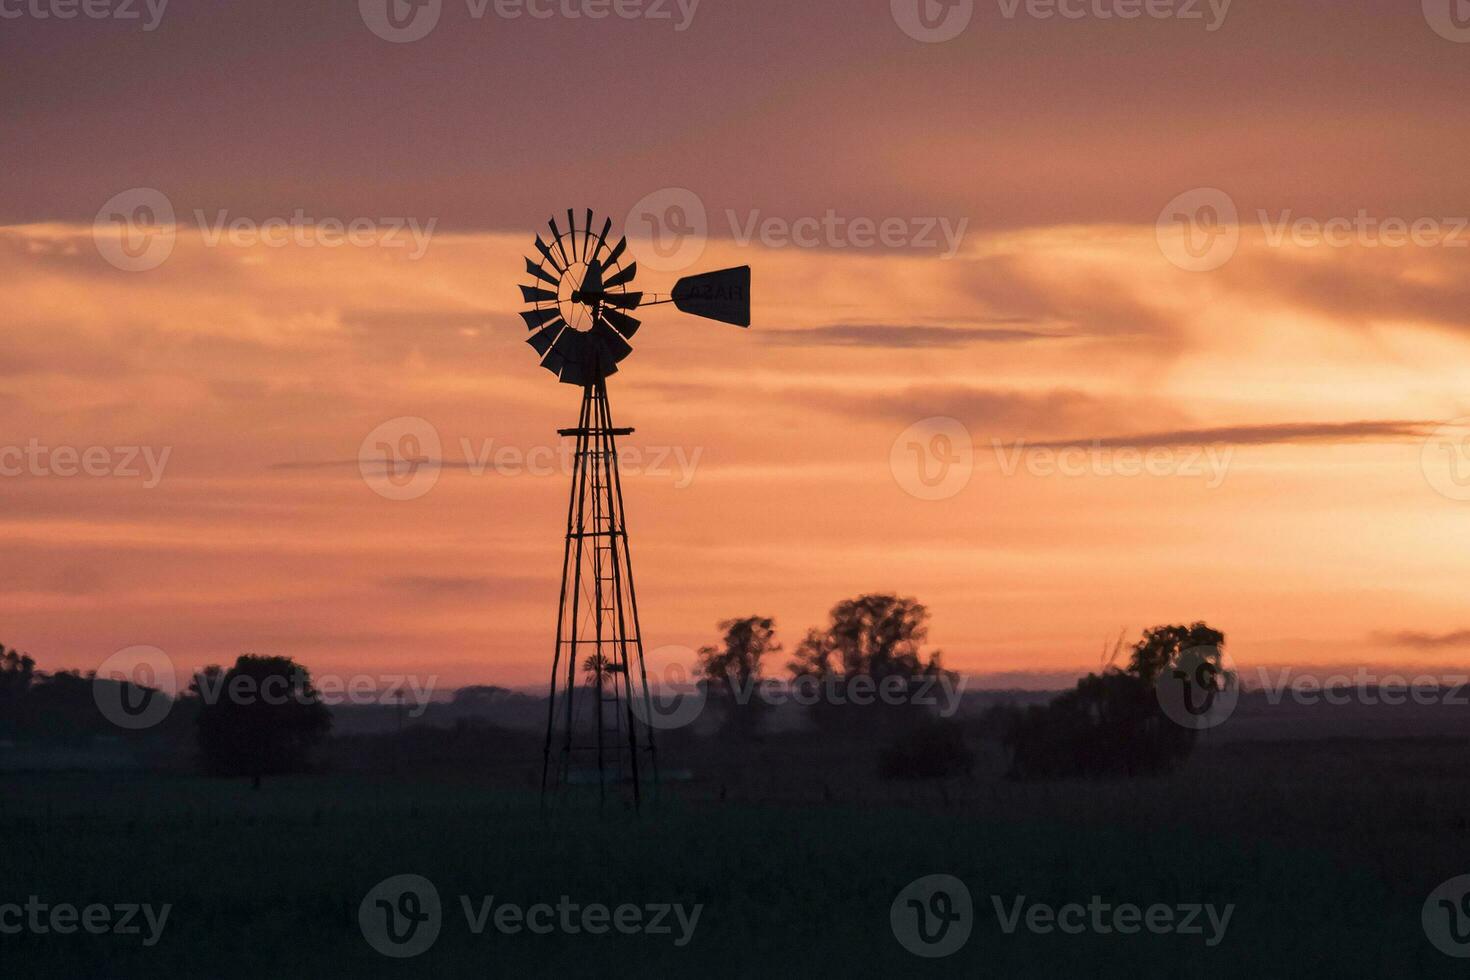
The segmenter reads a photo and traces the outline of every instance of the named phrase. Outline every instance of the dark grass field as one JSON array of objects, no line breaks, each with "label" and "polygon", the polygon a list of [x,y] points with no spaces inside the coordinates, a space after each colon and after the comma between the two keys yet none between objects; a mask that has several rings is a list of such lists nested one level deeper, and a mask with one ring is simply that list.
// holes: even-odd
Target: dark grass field
[{"label": "dark grass field", "polygon": [[[42,935],[0,936],[0,977],[529,976],[953,975],[958,976],[1456,976],[1466,967],[1432,948],[1419,923],[1423,899],[1442,880],[1470,871],[1470,744],[1456,739],[1206,745],[1176,777],[1136,782],[1013,784],[988,773],[939,791],[933,785],[880,795],[851,774],[825,782],[820,798],[715,799],[708,783],[671,786],[642,815],[568,796],[545,821],[533,792],[445,776],[421,779],[334,775],[268,780],[262,788],[189,776],[64,774],[0,776],[0,901],[169,903],[174,906],[160,942],[148,949],[137,938]],[[692,942],[678,949],[670,936],[471,934],[459,905],[461,895],[507,902],[702,903]],[[1222,943],[1210,949],[1204,936],[1005,934],[997,923],[990,895],[1049,902],[1211,903],[1236,906]],[[965,948],[944,960],[920,960],[895,941],[889,904],[908,881],[936,872],[962,878],[976,900],[975,930]],[[390,960],[369,947],[358,925],[358,906],[372,885],[401,872],[432,880],[444,901],[444,926],[434,947],[414,960]]]}]

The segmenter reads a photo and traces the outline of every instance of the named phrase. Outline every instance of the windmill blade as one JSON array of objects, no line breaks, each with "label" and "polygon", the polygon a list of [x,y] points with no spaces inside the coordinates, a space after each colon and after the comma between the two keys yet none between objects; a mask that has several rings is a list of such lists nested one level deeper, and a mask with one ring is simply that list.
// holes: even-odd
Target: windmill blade
[{"label": "windmill blade", "polygon": [[596,354],[596,359],[592,367],[598,378],[606,378],[616,373],[618,369],[616,359],[608,349],[600,344],[595,344],[593,349]]},{"label": "windmill blade", "polygon": [[643,292],[630,292],[621,294],[610,294],[604,297],[603,304],[623,309],[636,309],[641,303],[643,296]]},{"label": "windmill blade", "polygon": [[586,221],[583,258],[589,260],[595,257],[595,253],[591,251],[592,226],[594,218],[594,212],[589,207],[586,211]]},{"label": "windmill blade", "polygon": [[523,294],[525,301],[529,303],[551,302],[553,303],[557,301],[557,294],[537,287],[521,285],[520,288]]},{"label": "windmill blade", "polygon": [[525,311],[520,314],[525,321],[529,330],[534,330],[559,318],[560,314],[557,306],[544,309]]},{"label": "windmill blade", "polygon": [[632,353],[633,347],[605,321],[599,321],[592,329],[591,334],[600,348],[606,352],[612,359],[614,363],[620,362]]},{"label": "windmill blade", "polygon": [[613,249],[605,261],[605,265],[614,265],[626,250],[628,243],[625,235]]},{"label": "windmill blade", "polygon": [[559,377],[563,383],[585,387],[594,383],[595,379],[594,373],[590,366],[579,362],[569,361],[562,367]]},{"label": "windmill blade", "polygon": [[559,280],[548,273],[530,259],[526,257],[526,269],[529,274],[555,288],[559,286]]},{"label": "windmill blade", "polygon": [[630,339],[634,336],[641,325],[641,321],[618,310],[605,307],[602,311],[602,318],[625,338]]},{"label": "windmill blade", "polygon": [[567,213],[569,224],[569,238],[572,249],[573,260],[577,259],[577,230],[575,222],[575,214],[573,209],[569,208]]},{"label": "windmill blade", "polygon": [[592,254],[594,258],[599,257],[603,249],[606,245],[607,236],[611,230],[613,225],[612,219],[610,217],[605,220],[604,227],[600,233],[597,245]]},{"label": "windmill blade", "polygon": [[527,343],[535,349],[538,355],[543,358],[548,354],[557,338],[566,327],[565,321],[558,320],[544,329],[528,338]]},{"label": "windmill blade", "polygon": [[549,247],[544,243],[538,234],[535,243],[536,248],[544,257],[547,262],[560,274],[566,272],[566,267],[554,257]]},{"label": "windmill blade", "polygon": [[562,331],[553,344],[551,351],[569,362],[582,362],[588,360],[588,349],[589,343],[587,334],[571,329]]},{"label": "windmill blade", "polygon": [[611,289],[628,284],[636,277],[637,269],[637,262],[635,261],[604,282],[603,285],[605,289]]},{"label": "windmill blade", "polygon": [[677,282],[670,297],[680,311],[701,317],[745,327],[750,326],[750,304],[751,270],[749,265],[687,277]]},{"label": "windmill blade", "polygon": [[562,241],[562,235],[556,223],[555,218],[551,218],[548,223],[557,250],[561,253],[563,260],[563,270],[572,264],[566,253],[565,247]]},{"label": "windmill blade", "polygon": [[587,264],[579,292],[585,296],[589,294],[595,296],[604,292],[606,285],[603,280],[603,267],[597,259],[593,258]]},{"label": "windmill blade", "polygon": [[541,362],[542,366],[555,375],[559,377],[567,362],[564,358],[553,349],[546,354]]}]

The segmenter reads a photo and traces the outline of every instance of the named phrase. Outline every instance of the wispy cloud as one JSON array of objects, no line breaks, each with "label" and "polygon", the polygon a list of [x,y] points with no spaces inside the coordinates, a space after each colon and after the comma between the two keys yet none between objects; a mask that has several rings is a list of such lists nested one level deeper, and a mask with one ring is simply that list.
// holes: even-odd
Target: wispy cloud
[{"label": "wispy cloud", "polygon": [[983,430],[1011,432],[1055,432],[1104,418],[1119,423],[1136,413],[1118,399],[1105,399],[1079,390],[1059,389],[1032,392],[951,385],[910,387],[890,393],[854,395],[825,392],[801,392],[791,395],[795,400],[848,417],[859,417],[908,424],[923,417],[954,417],[979,434]]},{"label": "wispy cloud", "polygon": [[[955,348],[977,343],[1009,343],[1058,338],[1064,335],[1013,326],[958,326],[838,324],[806,329],[766,329],[757,334],[767,342],[783,346],[826,346],[905,349],[918,348]],[[1020,324],[1031,322],[1022,318],[996,322]]]},{"label": "wispy cloud", "polygon": [[1423,438],[1438,423],[1431,421],[1411,421],[1389,420],[1334,423],[1287,423],[1170,430],[1130,435],[1101,437],[1092,436],[1033,443],[1033,448],[1059,448],[1080,445],[1095,445],[1103,447],[1161,447],[1208,444],[1263,445]]},{"label": "wispy cloud", "polygon": [[1470,646],[1470,628],[1442,633],[1432,633],[1408,630],[1398,631],[1382,631],[1372,634],[1375,642],[1421,650],[1434,650],[1465,647]]}]

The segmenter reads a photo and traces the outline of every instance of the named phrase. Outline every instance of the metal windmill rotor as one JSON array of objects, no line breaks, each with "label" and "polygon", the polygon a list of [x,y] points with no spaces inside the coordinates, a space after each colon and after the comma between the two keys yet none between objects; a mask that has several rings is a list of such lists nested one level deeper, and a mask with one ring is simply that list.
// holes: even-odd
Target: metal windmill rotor
[{"label": "metal windmill rotor", "polygon": [[678,281],[667,298],[629,289],[638,274],[637,262],[630,260],[627,237],[610,242],[614,222],[608,217],[594,234],[596,215],[589,208],[580,229],[574,209],[567,210],[568,230],[562,231],[555,218],[549,219],[550,242],[538,235],[534,244],[540,259],[526,258],[525,269],[533,282],[519,287],[529,308],[520,313],[532,333],[527,342],[536,352],[542,365],[565,383],[584,387],[604,381],[633,350],[632,341],[642,323],[632,312],[649,307],[671,303],[683,312],[744,327],[750,326],[750,270],[748,266],[687,277]]}]

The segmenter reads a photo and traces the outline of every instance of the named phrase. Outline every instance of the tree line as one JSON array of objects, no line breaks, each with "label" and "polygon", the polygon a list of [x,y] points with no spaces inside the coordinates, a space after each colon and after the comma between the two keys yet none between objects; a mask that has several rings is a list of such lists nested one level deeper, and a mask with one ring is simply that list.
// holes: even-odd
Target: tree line
[{"label": "tree line", "polygon": [[[1001,705],[977,717],[938,712],[936,700],[919,696],[938,683],[954,694],[958,675],[944,666],[942,652],[927,649],[930,611],[914,598],[875,592],[840,601],[832,609],[825,627],[809,629],[784,662],[784,677],[771,665],[785,654],[773,617],[754,615],[720,621],[718,642],[699,648],[694,672],[724,739],[755,740],[764,737],[772,706],[762,685],[812,685],[819,695],[805,705],[811,724],[801,737],[866,739],[881,775],[901,779],[948,779],[970,775],[977,759],[976,743],[989,741],[1003,746],[1010,776],[1023,779],[1160,774],[1178,767],[1190,756],[1197,732],[1173,723],[1162,710],[1156,689],[1189,652],[1205,651],[1206,662],[1222,677],[1224,634],[1202,623],[1150,628],[1129,648],[1126,662],[1089,674],[1045,705]],[[308,770],[312,752],[332,730],[332,713],[313,689],[310,672],[290,658],[245,654],[227,669],[213,665],[198,673],[166,720],[175,736],[187,729],[205,771],[219,776],[248,777],[257,785],[264,776]],[[94,684],[121,683],[125,696],[140,704],[163,693],[74,671],[42,672],[30,656],[0,645],[0,741],[21,737],[78,739],[116,733],[96,709]],[[269,698],[206,697],[206,692],[235,690],[242,684],[255,691],[275,689],[284,696]],[[605,665],[587,664],[591,676]]]}]

